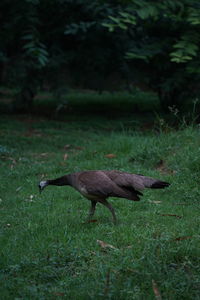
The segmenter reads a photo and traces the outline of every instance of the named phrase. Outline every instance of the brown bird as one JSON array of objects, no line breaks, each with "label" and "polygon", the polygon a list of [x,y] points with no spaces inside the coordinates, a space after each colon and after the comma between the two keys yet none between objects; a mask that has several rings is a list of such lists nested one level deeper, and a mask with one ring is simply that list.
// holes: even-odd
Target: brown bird
[{"label": "brown bird", "polygon": [[116,217],[114,209],[111,205],[107,200],[107,198],[112,197],[125,198],[134,201],[138,201],[141,199],[138,197],[144,195],[140,192],[146,188],[161,189],[167,187],[170,185],[169,183],[156,179],[142,175],[129,173],[115,170],[107,171],[97,170],[95,171],[84,171],[65,175],[56,179],[42,181],[39,183],[39,187],[40,193],[47,185],[54,185],[59,186],[70,185],[78,191],[85,197],[91,201],[91,206],[88,218],[91,219],[94,214],[97,202],[101,203],[109,209],[112,214],[114,223],[116,223]]}]

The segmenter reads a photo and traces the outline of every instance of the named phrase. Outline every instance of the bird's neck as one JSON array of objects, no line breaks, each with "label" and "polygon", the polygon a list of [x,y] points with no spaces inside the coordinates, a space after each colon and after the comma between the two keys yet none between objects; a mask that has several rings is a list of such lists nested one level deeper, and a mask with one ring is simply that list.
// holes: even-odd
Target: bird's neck
[{"label": "bird's neck", "polygon": [[65,185],[71,185],[71,181],[69,176],[67,175],[60,177],[56,179],[50,180],[47,181],[47,184],[50,185],[62,186]]}]

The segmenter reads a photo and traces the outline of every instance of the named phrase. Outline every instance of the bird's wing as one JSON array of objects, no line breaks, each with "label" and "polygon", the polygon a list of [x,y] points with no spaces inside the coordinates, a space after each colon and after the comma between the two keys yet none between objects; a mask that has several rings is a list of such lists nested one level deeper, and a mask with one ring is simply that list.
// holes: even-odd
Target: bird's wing
[{"label": "bird's wing", "polygon": [[132,188],[137,191],[139,190],[143,190],[145,187],[143,176],[135,174],[131,174],[131,173],[117,171],[113,170],[114,171],[105,171],[105,172],[110,179],[116,184],[121,187]]},{"label": "bird's wing", "polygon": [[106,171],[106,173],[118,186],[123,187],[132,188],[136,190],[136,191],[145,189],[146,188],[164,188],[169,186],[170,184],[166,182],[146,176],[124,172],[117,171],[113,170],[115,171]]},{"label": "bird's wing", "polygon": [[80,173],[80,174],[78,178],[79,186],[86,189],[88,193],[89,194],[103,196],[107,196],[111,195],[113,191],[116,187],[115,185],[103,172],[99,171],[87,171]]},{"label": "bird's wing", "polygon": [[[103,171],[87,171],[79,174],[78,180],[79,184],[78,190],[83,194],[85,193],[85,197],[93,195],[98,197],[102,197],[106,198],[110,196],[116,197],[129,198],[133,199],[138,200],[137,194],[133,195],[131,191],[125,190],[124,190],[109,178]],[[86,191],[83,193],[81,191],[81,189]]]}]

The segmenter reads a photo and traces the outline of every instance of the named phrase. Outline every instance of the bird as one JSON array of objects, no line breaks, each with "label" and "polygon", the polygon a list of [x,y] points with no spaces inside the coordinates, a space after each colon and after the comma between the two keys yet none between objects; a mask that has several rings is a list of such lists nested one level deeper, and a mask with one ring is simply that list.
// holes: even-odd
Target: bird
[{"label": "bird", "polygon": [[89,222],[93,216],[95,212],[97,202],[105,206],[109,209],[112,215],[114,224],[116,224],[117,219],[114,208],[106,199],[110,197],[125,198],[129,200],[135,201],[139,201],[141,196],[143,195],[141,191],[142,191],[146,188],[157,189],[162,189],[168,187],[170,183],[157,179],[139,174],[135,174],[116,170],[87,170],[89,171],[84,171],[67,174],[58,178],[40,181],[39,186],[40,193],[45,187],[49,185],[62,186],[68,185],[72,187],[78,191],[86,198],[91,201],[91,205],[88,217]]}]

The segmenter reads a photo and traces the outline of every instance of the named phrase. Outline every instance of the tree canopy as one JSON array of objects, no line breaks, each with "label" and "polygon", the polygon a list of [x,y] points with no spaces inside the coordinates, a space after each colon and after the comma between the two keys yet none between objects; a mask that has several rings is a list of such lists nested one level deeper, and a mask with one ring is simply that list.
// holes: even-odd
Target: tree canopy
[{"label": "tree canopy", "polygon": [[200,57],[199,52],[200,30],[200,3],[195,0],[171,1],[123,0],[119,1],[85,0],[29,0],[15,1],[2,0],[0,6],[0,17],[2,28],[0,35],[0,82],[20,87],[20,98],[24,94],[25,100],[33,98],[39,86],[46,83],[53,88],[61,86],[72,86],[103,90],[109,77],[114,74],[118,74],[127,85],[131,84],[153,90],[157,93],[164,108],[173,105],[180,106],[185,99],[197,97],[199,93]]}]

